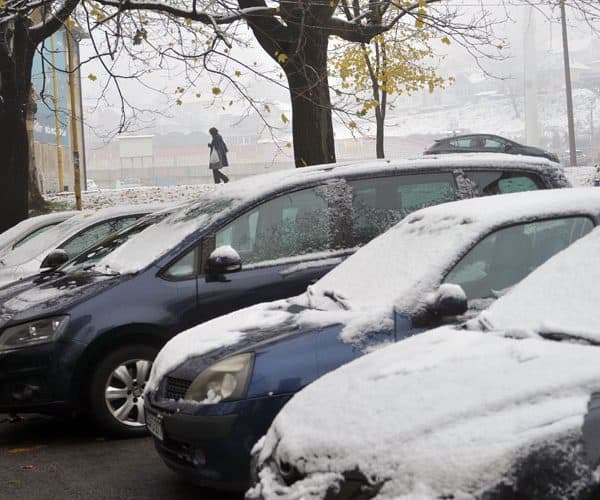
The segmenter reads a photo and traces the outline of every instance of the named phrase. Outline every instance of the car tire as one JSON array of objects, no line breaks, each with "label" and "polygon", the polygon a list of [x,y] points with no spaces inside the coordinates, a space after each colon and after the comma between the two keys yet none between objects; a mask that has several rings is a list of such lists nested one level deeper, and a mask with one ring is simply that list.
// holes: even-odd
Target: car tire
[{"label": "car tire", "polygon": [[121,437],[132,437],[147,434],[143,412],[143,393],[150,371],[152,363],[159,349],[149,345],[132,345],[122,347],[109,353],[99,361],[91,377],[89,406],[92,417],[101,428],[113,435]]}]

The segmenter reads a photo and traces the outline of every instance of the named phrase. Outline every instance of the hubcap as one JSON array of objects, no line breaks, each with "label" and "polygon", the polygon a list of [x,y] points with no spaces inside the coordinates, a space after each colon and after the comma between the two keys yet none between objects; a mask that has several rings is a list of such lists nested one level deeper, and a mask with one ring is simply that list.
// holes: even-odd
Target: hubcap
[{"label": "hubcap", "polygon": [[144,401],[143,392],[149,376],[152,363],[151,361],[140,359],[133,359],[125,362],[120,365],[109,375],[105,387],[105,401],[107,406],[113,417],[123,424],[132,427],[139,427],[145,425],[144,413]]}]

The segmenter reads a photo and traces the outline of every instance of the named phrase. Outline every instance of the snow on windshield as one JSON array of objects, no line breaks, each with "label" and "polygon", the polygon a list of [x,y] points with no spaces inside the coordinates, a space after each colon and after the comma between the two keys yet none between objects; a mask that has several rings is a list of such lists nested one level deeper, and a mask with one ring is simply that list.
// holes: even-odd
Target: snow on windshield
[{"label": "snow on windshield", "polygon": [[[518,340],[481,332],[459,331],[446,327],[420,335],[369,354],[326,375],[293,397],[276,418],[264,441],[259,462],[294,464],[302,478],[288,487],[275,477],[272,467],[261,467],[259,489],[263,499],[287,500],[301,498],[301,493],[310,487],[315,499],[324,499],[328,487],[334,486],[344,472],[359,471],[376,483],[384,483],[376,498],[437,498],[441,496],[472,498],[503,478],[515,458],[550,437],[580,430],[591,393],[600,389],[597,347],[555,342],[533,338]],[[570,370],[557,370],[556,366],[568,366]]]},{"label": "snow on windshield", "polygon": [[235,206],[236,199],[226,196],[220,196],[189,204],[169,215],[158,222],[149,226],[139,233],[135,235],[97,262],[96,267],[100,272],[104,269],[123,274],[138,272],[151,264],[165,253],[185,240],[185,238],[199,229],[208,225],[219,215]]},{"label": "snow on windshield", "polygon": [[600,308],[598,304],[600,285],[600,228],[598,228],[557,255],[541,266],[479,316],[482,321],[488,328],[532,330],[536,332],[577,335],[600,342]]}]

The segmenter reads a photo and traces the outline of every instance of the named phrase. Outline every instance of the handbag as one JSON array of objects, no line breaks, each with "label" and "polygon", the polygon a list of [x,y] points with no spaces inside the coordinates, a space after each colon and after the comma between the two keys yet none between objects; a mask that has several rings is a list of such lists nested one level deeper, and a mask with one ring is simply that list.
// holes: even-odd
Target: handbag
[{"label": "handbag", "polygon": [[221,168],[221,162],[218,153],[214,147],[213,146],[211,153],[210,152],[209,164],[209,168],[212,169],[217,169]]}]

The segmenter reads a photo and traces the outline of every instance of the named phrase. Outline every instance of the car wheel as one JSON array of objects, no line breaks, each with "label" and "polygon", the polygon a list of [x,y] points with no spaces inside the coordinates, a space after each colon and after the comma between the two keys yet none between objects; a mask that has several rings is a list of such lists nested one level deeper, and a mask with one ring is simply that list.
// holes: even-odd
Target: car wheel
[{"label": "car wheel", "polygon": [[112,434],[125,437],[142,435],[146,433],[144,413],[144,398],[143,394],[153,361],[158,351],[155,347],[144,345],[133,345],[120,348],[110,353],[99,361],[91,379],[90,392],[90,410],[95,421],[105,430]]}]

